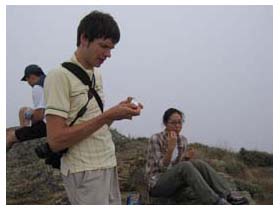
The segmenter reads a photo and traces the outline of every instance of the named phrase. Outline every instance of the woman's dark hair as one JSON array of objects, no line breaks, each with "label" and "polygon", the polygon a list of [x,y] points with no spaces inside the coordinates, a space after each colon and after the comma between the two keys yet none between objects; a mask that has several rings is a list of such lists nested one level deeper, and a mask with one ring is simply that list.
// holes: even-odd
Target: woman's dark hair
[{"label": "woman's dark hair", "polygon": [[171,115],[175,113],[179,114],[182,118],[183,122],[184,120],[184,113],[177,109],[173,108],[170,108],[166,110],[163,116],[163,121],[164,125],[166,125]]},{"label": "woman's dark hair", "polygon": [[118,43],[120,39],[120,31],[118,26],[116,22],[110,14],[103,13],[98,11],[92,11],[92,12],[85,16],[80,22],[77,33],[77,47],[81,46],[80,45],[80,38],[82,34],[85,34],[85,36],[88,40],[90,42],[94,41],[94,39],[101,38],[107,39],[107,38],[111,39],[114,44]]}]

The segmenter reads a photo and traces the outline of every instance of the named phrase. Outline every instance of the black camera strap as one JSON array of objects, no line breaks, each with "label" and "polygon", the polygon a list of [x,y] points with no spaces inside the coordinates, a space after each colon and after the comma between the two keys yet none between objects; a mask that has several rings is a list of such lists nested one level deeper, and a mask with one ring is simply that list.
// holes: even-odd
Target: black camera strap
[{"label": "black camera strap", "polygon": [[[71,126],[75,123],[77,119],[83,116],[87,109],[87,106],[89,102],[92,98],[94,96],[98,104],[101,111],[102,113],[103,111],[103,104],[101,99],[95,89],[95,80],[94,73],[91,81],[90,78],[86,72],[79,66],[71,62],[65,62],[61,64],[63,65],[62,66],[75,75],[83,84],[88,86],[89,87],[88,96],[88,100],[86,104],[80,109],[75,118],[70,124],[69,126]],[[93,85],[94,83],[94,87]]]}]

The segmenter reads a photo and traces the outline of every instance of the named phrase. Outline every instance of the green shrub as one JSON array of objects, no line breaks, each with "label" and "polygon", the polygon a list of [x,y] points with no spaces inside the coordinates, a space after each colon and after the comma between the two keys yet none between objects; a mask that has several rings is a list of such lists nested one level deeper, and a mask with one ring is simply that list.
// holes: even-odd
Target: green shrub
[{"label": "green shrub", "polygon": [[254,197],[258,197],[263,194],[264,194],[264,190],[263,189],[260,185],[251,183],[250,182],[239,179],[236,179],[235,182],[237,189],[237,190],[242,191],[247,191]]},{"label": "green shrub", "polygon": [[251,166],[263,166],[261,167],[273,166],[273,155],[266,152],[252,151],[245,150],[244,148],[241,148],[239,152],[238,156],[246,165]]},{"label": "green shrub", "polygon": [[237,161],[233,159],[226,162],[228,163],[225,166],[225,170],[228,174],[233,175],[237,175],[241,172],[245,170],[243,169],[246,169],[246,167],[241,161]]}]

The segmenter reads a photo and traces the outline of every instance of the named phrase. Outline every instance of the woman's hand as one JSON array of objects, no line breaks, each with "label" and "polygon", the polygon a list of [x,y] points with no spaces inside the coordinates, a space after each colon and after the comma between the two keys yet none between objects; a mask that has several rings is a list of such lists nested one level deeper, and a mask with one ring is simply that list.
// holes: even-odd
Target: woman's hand
[{"label": "woman's hand", "polygon": [[177,143],[177,139],[178,137],[176,132],[174,131],[168,131],[167,133],[168,147],[168,151],[173,152],[174,149]]},{"label": "woman's hand", "polygon": [[177,143],[177,137],[178,139],[176,132],[174,131],[167,131],[167,142],[168,144],[167,153],[165,154],[163,162],[165,166],[168,166],[170,163],[172,155]]},{"label": "woman's hand", "polygon": [[184,161],[189,160],[194,158],[195,154],[195,152],[193,148],[188,148],[183,154],[181,157],[180,161]]}]

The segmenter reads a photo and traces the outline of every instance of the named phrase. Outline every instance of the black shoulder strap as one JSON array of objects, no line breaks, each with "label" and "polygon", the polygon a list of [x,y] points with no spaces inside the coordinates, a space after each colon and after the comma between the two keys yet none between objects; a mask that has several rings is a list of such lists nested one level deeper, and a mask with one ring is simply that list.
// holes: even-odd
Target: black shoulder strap
[{"label": "black shoulder strap", "polygon": [[[70,124],[71,127],[76,121],[79,117],[83,116],[87,109],[87,106],[92,97],[94,96],[102,112],[103,112],[103,105],[102,101],[100,97],[92,85],[92,81],[91,81],[89,76],[88,75],[82,68],[75,64],[70,62],[65,62],[61,65],[75,75],[83,84],[89,86],[88,99],[87,103],[80,109],[76,117]],[[92,76],[94,77],[94,75]],[[96,78],[92,78],[94,79]]]},{"label": "black shoulder strap", "polygon": [[91,82],[90,78],[86,72],[79,66],[73,63],[69,62],[64,62],[63,64],[62,62],[62,66],[68,70],[72,73],[85,85],[89,86],[90,89],[92,86],[92,80]]},{"label": "black shoulder strap", "polygon": [[[82,68],[75,64],[70,62],[65,62],[61,64],[61,65],[72,73],[85,85],[89,86],[88,96],[88,100],[86,104],[80,109],[75,118],[70,124],[69,126],[72,126],[76,121],[79,117],[83,116],[87,109],[87,106],[92,97],[94,96],[102,112],[103,112],[103,105],[102,101],[100,97],[92,85],[92,81],[90,79],[88,75]],[[52,152],[50,156],[45,160],[45,163],[48,164],[52,165],[53,168],[60,168],[60,160],[64,153],[68,152],[68,148],[67,148],[62,151],[56,153]],[[49,149],[49,151],[51,151],[47,142],[46,144]],[[95,80],[94,75],[93,76],[93,80]]]}]

